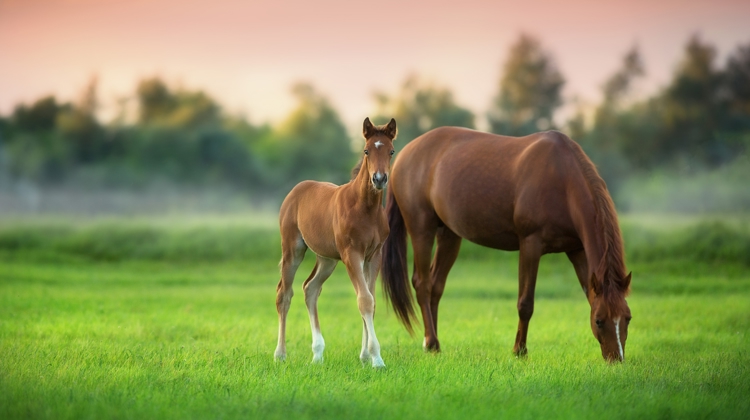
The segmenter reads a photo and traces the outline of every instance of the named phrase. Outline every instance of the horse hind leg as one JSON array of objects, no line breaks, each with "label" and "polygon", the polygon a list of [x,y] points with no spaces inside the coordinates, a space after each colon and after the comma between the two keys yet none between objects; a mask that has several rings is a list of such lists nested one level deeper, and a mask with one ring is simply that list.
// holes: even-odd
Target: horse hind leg
[{"label": "horse hind leg", "polygon": [[431,307],[433,280],[430,274],[430,262],[435,236],[436,226],[429,229],[414,229],[414,233],[412,236],[412,244],[414,255],[414,270],[412,278],[412,283],[416,293],[416,298],[421,310],[423,321],[425,338],[424,336],[423,348],[427,351],[440,351],[440,346],[437,337]]},{"label": "horse hind leg", "polygon": [[312,339],[313,363],[322,363],[323,359],[323,354],[325,346],[325,342],[321,333],[317,308],[317,302],[322,289],[322,285],[330,276],[337,265],[338,261],[318,256],[315,266],[310,276],[305,282],[303,286],[305,297],[305,301],[308,311],[312,333]]},{"label": "horse hind leg", "polygon": [[431,292],[430,307],[437,346],[436,350],[439,351],[439,341],[437,341],[438,327],[438,309],[439,303],[444,291],[447,277],[458,256],[461,243],[461,237],[457,235],[445,226],[437,229],[437,245],[435,255],[431,267],[432,290]]},{"label": "horse hind leg", "polygon": [[518,309],[519,321],[517,333],[513,351],[517,356],[525,356],[528,352],[526,344],[529,322],[533,314],[534,306],[534,295],[539,263],[542,253],[542,245],[540,239],[534,236],[530,236],[522,239],[520,243],[519,264],[519,287],[517,309]]},{"label": "horse hind leg", "polygon": [[296,272],[304,257],[307,247],[298,231],[294,237],[286,239],[282,230],[282,259],[280,264],[281,268],[281,278],[278,284],[277,289],[276,305],[279,319],[278,341],[274,355],[276,360],[282,361],[286,359],[286,343],[285,339],[286,331],[286,321],[293,293],[292,286]]}]

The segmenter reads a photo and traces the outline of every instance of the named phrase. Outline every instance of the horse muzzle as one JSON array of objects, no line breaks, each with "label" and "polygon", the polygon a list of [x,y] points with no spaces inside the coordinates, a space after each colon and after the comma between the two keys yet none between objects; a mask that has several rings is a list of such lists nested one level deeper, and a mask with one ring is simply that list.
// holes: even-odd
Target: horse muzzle
[{"label": "horse muzzle", "polygon": [[382,190],[386,185],[388,181],[388,176],[389,175],[378,172],[376,172],[372,177],[371,181],[375,189],[380,190]]}]

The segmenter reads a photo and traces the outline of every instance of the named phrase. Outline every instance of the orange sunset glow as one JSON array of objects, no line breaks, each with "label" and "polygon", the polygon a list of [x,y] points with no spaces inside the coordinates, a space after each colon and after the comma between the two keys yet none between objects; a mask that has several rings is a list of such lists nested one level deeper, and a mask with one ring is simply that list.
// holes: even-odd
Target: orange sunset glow
[{"label": "orange sunset glow", "polygon": [[348,125],[355,126],[374,109],[373,91],[395,91],[408,74],[415,73],[454,91],[458,103],[483,116],[497,88],[501,67],[509,47],[522,31],[535,35],[553,55],[566,79],[565,96],[598,101],[600,85],[618,64],[626,50],[635,44],[640,46],[648,75],[641,89],[652,92],[668,79],[689,37],[694,33],[717,46],[720,62],[740,43],[750,41],[750,1],[620,1],[608,2],[581,0],[570,2],[539,0],[522,2],[473,0],[455,1],[390,1],[370,2],[335,0],[312,2],[289,1],[189,0],[0,0],[0,112],[9,113],[18,102],[30,102],[43,95],[54,94],[64,99],[73,99],[92,76],[97,75],[104,116],[122,95],[127,95],[141,78],[158,74],[170,82],[208,91],[232,113],[243,113],[253,121],[276,121],[294,104],[288,88],[296,81],[309,81],[330,98]]}]

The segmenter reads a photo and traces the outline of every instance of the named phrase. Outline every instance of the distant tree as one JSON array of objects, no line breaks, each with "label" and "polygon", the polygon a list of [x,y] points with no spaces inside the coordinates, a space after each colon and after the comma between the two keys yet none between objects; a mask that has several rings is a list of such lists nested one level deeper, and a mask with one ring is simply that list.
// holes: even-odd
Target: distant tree
[{"label": "distant tree", "polygon": [[16,106],[12,116],[12,118],[15,128],[20,131],[33,131],[54,130],[58,114],[70,107],[58,103],[54,96],[46,96],[36,101],[30,106],[23,104]]},{"label": "distant tree", "polygon": [[524,135],[554,127],[553,117],[555,111],[562,103],[562,88],[565,82],[551,55],[543,49],[539,39],[523,33],[511,48],[508,58],[504,65],[498,93],[488,114],[491,132],[508,135]]},{"label": "distant tree", "polygon": [[312,179],[340,184],[349,181],[349,172],[356,160],[347,131],[339,116],[326,97],[321,94],[309,83],[297,83],[291,89],[298,102],[297,106],[281,124],[273,135],[261,150],[270,170],[274,173],[275,182],[280,183],[284,190],[305,179]]},{"label": "distant tree", "polygon": [[99,105],[97,94],[98,81],[96,77],[92,77],[88,84],[83,90],[77,102],[67,110],[59,115],[56,121],[57,129],[71,146],[74,161],[78,163],[88,163],[103,157],[106,153],[104,141],[105,135],[103,127],[99,124],[96,113]]},{"label": "distant tree", "polygon": [[[729,57],[727,61],[724,79],[724,95],[727,101],[729,114],[735,121],[728,123],[733,125],[732,129],[742,128],[745,129],[750,129],[748,123],[750,119],[750,43],[739,46]],[[739,128],[736,123],[740,124]]]},{"label": "distant tree", "polygon": [[141,80],[138,85],[136,94],[139,108],[139,123],[145,124],[192,128],[219,123],[221,119],[221,109],[217,102],[207,94],[201,91],[178,90],[173,91],[158,77]]},{"label": "distant tree", "polygon": [[392,118],[396,118],[398,129],[398,137],[394,145],[398,151],[416,137],[434,128],[442,126],[458,126],[470,128],[474,128],[474,116],[471,111],[458,105],[449,89],[425,82],[415,75],[409,75],[402,85],[399,92],[391,96],[382,92],[376,92],[375,97],[377,108],[376,116],[372,119],[377,123],[385,123]]},{"label": "distant tree", "polygon": [[713,166],[720,164],[730,158],[731,153],[716,135],[720,122],[720,116],[723,112],[720,93],[721,73],[715,66],[716,48],[702,41],[698,36],[692,36],[686,45],[685,54],[678,67],[671,82],[662,95],[663,129],[661,136],[661,147],[659,151],[662,159],[669,160],[679,156],[686,160]]}]

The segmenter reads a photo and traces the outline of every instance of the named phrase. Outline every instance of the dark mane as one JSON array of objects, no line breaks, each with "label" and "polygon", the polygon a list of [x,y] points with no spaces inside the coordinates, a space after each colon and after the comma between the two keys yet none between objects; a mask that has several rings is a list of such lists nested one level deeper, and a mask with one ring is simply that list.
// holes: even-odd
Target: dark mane
[{"label": "dark mane", "polygon": [[601,262],[595,269],[596,279],[600,282],[602,293],[611,310],[618,309],[624,303],[624,298],[629,292],[629,285],[625,283],[626,274],[623,242],[614,205],[605,183],[599,175],[594,165],[577,143],[568,139],[567,143],[576,159],[593,197],[596,214],[596,221],[598,229],[601,233],[605,248]]},{"label": "dark mane", "polygon": [[364,156],[362,156],[359,160],[357,164],[352,168],[351,172],[351,176],[350,180],[354,180],[356,178],[360,171],[363,161]]}]

